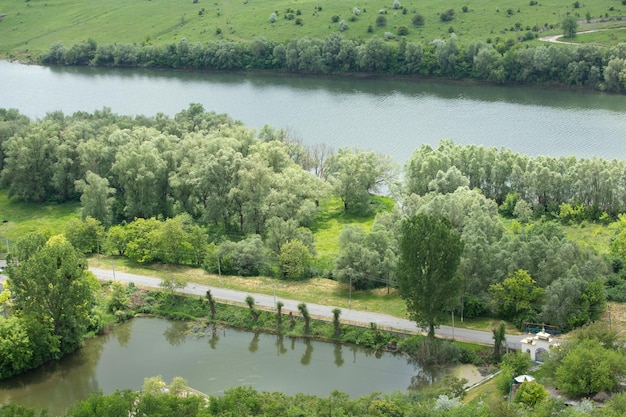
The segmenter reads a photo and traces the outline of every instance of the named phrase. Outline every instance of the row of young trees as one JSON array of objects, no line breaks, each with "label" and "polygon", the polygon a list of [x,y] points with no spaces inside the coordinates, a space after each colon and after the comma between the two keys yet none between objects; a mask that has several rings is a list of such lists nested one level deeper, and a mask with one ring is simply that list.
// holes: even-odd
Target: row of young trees
[{"label": "row of young trees", "polygon": [[257,38],[248,43],[221,40],[207,43],[192,43],[185,39],[173,44],[98,44],[91,39],[67,48],[61,43],[55,43],[39,59],[46,65],[88,65],[129,67],[184,68],[220,70],[270,70],[324,74],[360,72],[416,75],[452,78],[470,78],[505,83],[552,83],[587,87],[618,92],[626,90],[626,43],[610,48],[586,44],[574,47],[550,46],[530,47],[522,43],[506,42],[489,43],[481,41],[459,46],[453,33],[448,39],[437,39],[427,43],[413,43],[401,38],[398,42],[384,40],[375,36],[366,41],[351,40],[338,33],[333,33],[323,39],[301,38],[283,43]]}]

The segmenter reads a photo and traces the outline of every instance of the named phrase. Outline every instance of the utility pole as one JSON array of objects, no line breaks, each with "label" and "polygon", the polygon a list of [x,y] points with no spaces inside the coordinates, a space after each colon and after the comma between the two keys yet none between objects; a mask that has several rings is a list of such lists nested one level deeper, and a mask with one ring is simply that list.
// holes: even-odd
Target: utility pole
[{"label": "utility pole", "polygon": [[348,269],[349,277],[349,309],[351,309],[351,301],[352,283],[352,268],[350,268]]},{"label": "utility pole", "polygon": [[455,337],[454,320],[454,310],[452,310],[452,338],[454,341]]},{"label": "utility pole", "polygon": [[220,258],[219,253],[217,257],[218,274],[220,285],[222,284],[221,271]]}]

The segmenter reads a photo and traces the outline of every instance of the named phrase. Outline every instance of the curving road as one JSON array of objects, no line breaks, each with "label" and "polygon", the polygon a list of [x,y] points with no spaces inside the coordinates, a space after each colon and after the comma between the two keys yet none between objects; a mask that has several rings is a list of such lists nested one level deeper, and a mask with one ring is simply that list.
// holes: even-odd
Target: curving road
[{"label": "curving road", "polygon": [[[272,295],[257,294],[192,283],[188,283],[180,292],[196,295],[204,296],[209,288],[215,299],[235,303],[244,304],[246,296],[250,295],[254,297],[256,305],[268,308],[275,308],[277,301],[283,301],[285,310],[297,312],[297,306],[300,301],[271,296]],[[373,323],[382,328],[406,332],[422,332],[415,323],[409,320],[378,313],[360,311],[349,309],[342,309],[341,318],[343,322],[350,322],[366,326]],[[489,345],[493,344],[492,333],[488,332],[447,326],[441,326],[436,333],[438,337]],[[132,274],[97,268],[89,268],[99,280],[115,280],[128,283],[132,282],[139,286],[160,288],[161,278]],[[333,316],[332,311],[335,307],[310,303],[306,303],[311,316],[331,321]],[[526,336],[520,335],[506,335],[506,345],[511,348],[519,348],[521,339]]]}]

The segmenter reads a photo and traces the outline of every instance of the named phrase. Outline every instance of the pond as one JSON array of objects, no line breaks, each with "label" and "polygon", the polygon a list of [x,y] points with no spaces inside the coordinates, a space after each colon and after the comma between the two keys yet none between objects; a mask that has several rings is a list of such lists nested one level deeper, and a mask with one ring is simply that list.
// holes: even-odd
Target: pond
[{"label": "pond", "polygon": [[462,376],[475,382],[480,377],[474,368],[460,367],[425,369],[407,361],[406,356],[384,352],[378,354],[354,345],[341,345],[217,327],[209,329],[206,336],[198,338],[187,336],[185,323],[156,318],[140,317],[119,325],[111,333],[91,339],[83,349],[55,363],[0,383],[0,404],[13,401],[19,404],[42,408],[47,407],[51,412],[61,414],[72,404],[99,390],[108,395],[118,389],[140,390],[146,377],[161,375],[168,384],[176,375],[185,378],[190,387],[205,393],[219,394],[232,387],[243,385],[250,386],[260,391],[279,391],[291,395],[300,392],[313,395],[326,396],[335,389],[355,396],[368,395],[373,392],[389,393],[397,390],[418,389],[442,378],[447,374],[463,372]]}]

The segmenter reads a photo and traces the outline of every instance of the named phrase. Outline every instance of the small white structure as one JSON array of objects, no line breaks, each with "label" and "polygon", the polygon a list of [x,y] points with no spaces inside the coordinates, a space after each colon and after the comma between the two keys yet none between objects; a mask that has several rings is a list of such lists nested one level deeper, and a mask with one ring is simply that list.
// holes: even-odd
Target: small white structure
[{"label": "small white structure", "polygon": [[528,337],[521,340],[521,348],[522,352],[529,353],[532,360],[539,362],[543,362],[542,356],[552,348],[558,346],[559,342],[543,329],[541,331],[534,335]]}]

